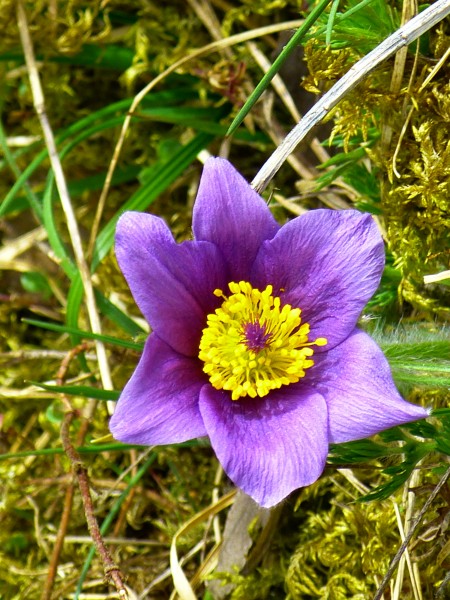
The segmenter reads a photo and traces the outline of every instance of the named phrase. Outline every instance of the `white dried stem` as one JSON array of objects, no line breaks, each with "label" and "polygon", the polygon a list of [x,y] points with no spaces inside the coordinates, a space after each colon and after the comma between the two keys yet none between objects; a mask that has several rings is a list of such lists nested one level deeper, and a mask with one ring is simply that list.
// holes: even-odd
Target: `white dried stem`
[{"label": "white dried stem", "polygon": [[[86,297],[86,304],[91,328],[93,333],[100,334],[101,330],[100,318],[98,313],[89,269],[85,259],[80,235],[76,218],[70,198],[64,174],[51,127],[46,113],[44,96],[41,84],[26,16],[22,0],[19,0],[17,6],[17,14],[19,29],[32,91],[34,106],[41,125],[62,207],[64,212],[77,266],[80,273]],[[112,389],[112,382],[104,344],[97,340],[95,343],[101,378],[104,389]]]}]

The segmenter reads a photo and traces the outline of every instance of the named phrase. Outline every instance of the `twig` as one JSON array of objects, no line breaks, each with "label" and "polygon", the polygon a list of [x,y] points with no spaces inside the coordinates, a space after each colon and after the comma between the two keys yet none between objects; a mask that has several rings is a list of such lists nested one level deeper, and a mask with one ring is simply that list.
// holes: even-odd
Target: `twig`
[{"label": "twig", "polygon": [[[105,544],[97,521],[94,512],[94,508],[90,491],[90,485],[87,470],[71,441],[69,432],[71,423],[79,413],[72,408],[66,394],[60,394],[67,409],[61,427],[61,438],[64,450],[71,464],[74,477],[78,482],[89,532],[103,564],[106,578],[114,583],[120,598],[125,599],[129,598],[119,567],[114,562]],[[51,595],[58,562],[69,520],[74,492],[73,481],[66,492],[64,510],[51,560],[48,574],[41,600],[48,600]],[[76,355],[87,350],[90,343],[84,342],[69,351],[60,366],[56,379],[58,385],[63,385],[69,365]],[[81,445],[84,439],[89,421],[85,418],[77,436],[77,444]],[[91,405],[92,414],[96,404],[95,400]]]},{"label": "twig", "polygon": [[387,585],[409,543],[422,519],[439,493],[442,488],[450,477],[450,467],[449,467],[428,498],[412,525],[398,551],[392,560],[388,569],[373,599],[374,600],[380,600]]},{"label": "twig", "polygon": [[[73,476],[72,481],[66,490],[63,505],[63,511],[55,542],[49,564],[49,568],[41,597],[41,600],[50,600],[56,576],[59,559],[63,546],[70,518],[72,508],[75,486],[75,476]],[[76,355],[87,350],[88,345],[86,342],[77,346],[67,353],[59,368],[56,379],[58,385],[63,385],[69,365]],[[88,425],[88,419],[84,419],[79,430],[76,445],[81,446],[84,440]],[[67,395],[61,394],[62,399],[69,411],[71,411],[71,407]]]},{"label": "twig", "polygon": [[77,479],[80,491],[89,532],[103,564],[105,576],[113,582],[121,598],[128,599],[128,593],[122,580],[122,576],[119,568],[114,562],[108,549],[103,540],[97,520],[94,513],[94,507],[90,491],[89,479],[87,470],[82,461],[80,456],[70,441],[69,429],[72,421],[77,415],[76,411],[71,411],[66,414],[61,427],[61,437],[64,449],[71,463],[73,472]]},{"label": "twig", "polygon": [[287,158],[313,127],[324,118],[331,109],[369,73],[377,66],[405,46],[409,44],[442,20],[450,13],[450,0],[438,0],[400,28],[355,64],[350,69],[313,107],[287,136],[281,145],[276,149],[257,174],[252,183],[252,187],[258,192],[262,192]]}]

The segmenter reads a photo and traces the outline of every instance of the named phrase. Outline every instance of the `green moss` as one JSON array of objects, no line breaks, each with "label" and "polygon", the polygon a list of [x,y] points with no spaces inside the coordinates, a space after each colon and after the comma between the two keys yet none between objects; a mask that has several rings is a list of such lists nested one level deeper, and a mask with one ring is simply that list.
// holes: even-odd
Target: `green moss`
[{"label": "green moss", "polygon": [[[26,324],[22,318],[39,318],[64,325],[66,318],[77,320],[80,328],[90,328],[84,304],[74,316],[73,284],[52,254],[50,237],[58,233],[69,257],[72,253],[66,222],[56,192],[51,207],[53,222],[41,223],[39,212],[29,208],[23,187],[12,201],[0,227],[2,250],[10,248],[21,235],[47,228],[47,234],[15,256],[0,275],[0,477],[2,484],[0,547],[0,598],[40,598],[63,509],[66,490],[72,479],[67,459],[61,454],[34,455],[36,449],[61,450],[59,431],[64,409],[60,397],[46,396],[28,386],[30,381],[54,382],[62,363],[74,345],[70,336]],[[144,0],[62,0],[29,2],[25,6],[39,64],[49,121],[58,139],[74,129],[58,146],[86,252],[99,195],[131,96],[173,62],[212,41],[210,33],[187,1],[175,0],[166,3]],[[443,286],[422,287],[421,275],[445,267],[448,260],[448,211],[450,91],[448,65],[444,65],[422,92],[419,85],[450,44],[445,26],[429,34],[428,55],[420,55],[410,106],[415,107],[398,149],[396,165],[401,177],[395,178],[391,161],[405,121],[401,116],[406,92],[390,93],[391,61],[380,67],[331,113],[334,143],[345,149],[362,149],[363,168],[346,173],[347,182],[355,187],[358,206],[368,206],[386,228],[396,270],[392,264],[368,310],[383,315],[394,305],[400,278],[402,297],[416,307],[444,316],[448,294]],[[399,540],[390,503],[356,504],[352,487],[331,469],[318,483],[294,494],[282,505],[279,526],[269,542],[264,539],[253,570],[223,575],[223,581],[234,584],[231,599],[261,600],[359,599],[371,596]],[[101,228],[108,226],[132,195],[142,193],[142,209],[148,208],[146,187],[197,132],[191,109],[198,110],[198,120],[229,124],[228,112],[240,104],[261,75],[244,44],[230,55],[217,53],[190,62],[151,93],[136,113],[121,152],[118,170],[102,216]],[[211,448],[195,441],[196,447],[160,447],[149,469],[123,505],[108,533],[115,539],[111,549],[130,586],[139,594],[157,579],[148,597],[167,600],[174,588],[170,577],[160,578],[168,570],[170,543],[178,528],[212,502],[217,463]],[[2,123],[19,171],[29,168],[44,147],[18,36],[15,0],[0,0],[0,58]],[[304,86],[315,92],[327,90],[360,56],[396,26],[396,8],[379,0],[368,6],[366,14],[336,28],[331,49],[320,40],[310,40],[304,51],[311,71]],[[103,523],[138,468],[141,450],[114,450],[84,456],[92,482],[96,516]],[[299,17],[305,6],[297,0],[211,2],[225,34]],[[150,210],[166,219],[178,241],[190,238],[192,205],[201,167],[194,155],[181,174],[158,195]],[[53,596],[72,596],[91,545],[79,493],[75,492],[67,539],[62,549]],[[270,152],[269,123],[261,119],[258,105],[251,117],[258,136],[236,137],[230,143],[230,158],[249,180]],[[126,316],[142,319],[110,250],[93,275],[94,286]],[[425,597],[430,597],[448,567],[447,547],[434,539],[431,531],[417,545]],[[203,540],[204,548],[183,566],[190,578],[215,542],[211,527],[205,521],[182,538],[177,546],[181,557]],[[115,390],[121,390],[138,362],[138,353],[109,343],[106,348]],[[86,360],[73,359],[66,376],[95,387],[99,385],[99,369],[88,348]],[[99,402],[90,420],[85,444],[107,435],[109,414],[105,403]],[[39,208],[49,179],[49,161],[46,157],[27,177]],[[100,560],[94,557],[84,592],[109,594]],[[100,317],[105,334],[129,339],[135,334],[121,322],[101,307]],[[0,157],[0,197],[7,197],[16,179],[4,156]],[[297,177],[286,167],[274,184],[279,192],[293,195]],[[355,473],[366,485],[377,486],[385,481],[376,464]],[[412,390],[415,400],[445,407],[444,393]],[[429,523],[445,533],[445,501],[439,498]],[[439,462],[434,455],[423,462],[424,499],[435,476],[427,470]],[[147,107],[190,115],[189,119],[158,120]],[[257,41],[268,57],[282,42],[281,35]],[[385,152],[380,145],[381,131],[387,121],[393,129],[392,144]],[[286,130],[293,124],[276,102],[272,114]],[[220,135],[207,146],[211,154],[227,148]],[[71,406],[83,410],[90,404],[86,398],[70,397]],[[24,148],[14,145],[23,135],[35,136]],[[273,207],[280,223],[288,217],[284,208]],[[232,484],[224,477],[217,488],[225,494]],[[414,59],[411,52],[406,65],[405,82],[411,72]],[[26,275],[35,271],[45,278],[46,285]],[[75,441],[81,421],[77,418],[70,432]],[[8,452],[27,452],[27,457],[5,458]],[[318,206],[316,197],[305,199],[305,206]],[[291,83],[295,87],[299,71],[294,69]],[[260,532],[251,531],[257,546]],[[89,136],[75,140],[93,126]],[[222,531],[225,515],[220,514],[219,525]],[[382,179],[382,196],[375,177]]]},{"label": "green moss", "polygon": [[[380,135],[378,142],[365,149],[381,180],[381,205],[389,246],[403,280],[399,289],[402,298],[416,307],[448,317],[450,313],[448,308],[449,292],[444,286],[423,286],[423,275],[447,269],[450,253],[450,143],[450,94],[448,61],[444,62],[431,81],[422,88],[422,84],[433,66],[442,56],[449,43],[446,27],[442,25],[429,35],[428,55],[418,53],[417,73],[408,90],[406,88],[409,75],[414,66],[414,55],[408,55],[401,89],[397,92],[391,90],[392,61],[387,61],[361,82],[327,117],[334,123],[330,141],[338,137],[346,151],[357,146],[357,140],[367,141],[369,128],[376,127]],[[317,92],[327,90],[363,54],[358,45],[336,49],[336,44],[326,47],[319,38],[308,42],[304,51],[310,73],[304,83],[308,90]],[[343,21],[339,26],[342,36],[346,32],[350,35],[353,25]]]},{"label": "green moss", "polygon": [[307,597],[338,600],[364,600],[372,596],[376,589],[375,577],[382,577],[388,565],[389,558],[385,549],[394,546],[398,538],[395,534],[395,516],[391,507],[374,504],[363,505],[355,504],[348,504],[349,498],[335,490],[335,500],[330,508],[325,511],[308,513],[306,521],[301,530],[298,545],[290,561],[286,581],[292,600],[302,600]]}]

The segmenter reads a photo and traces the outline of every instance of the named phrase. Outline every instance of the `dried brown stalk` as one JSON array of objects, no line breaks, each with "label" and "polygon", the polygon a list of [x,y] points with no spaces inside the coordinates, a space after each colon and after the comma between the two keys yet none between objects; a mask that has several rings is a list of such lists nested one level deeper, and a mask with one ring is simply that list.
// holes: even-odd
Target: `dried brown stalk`
[{"label": "dried brown stalk", "polygon": [[[71,464],[73,475],[72,481],[66,490],[63,512],[52,554],[41,600],[51,600],[58,564],[69,522],[75,490],[75,481],[78,481],[89,531],[104,566],[105,576],[113,582],[121,598],[128,598],[119,568],[115,564],[103,540],[98,523],[94,514],[94,508],[90,491],[90,485],[87,470],[71,441],[69,431],[71,423],[78,415],[78,411],[73,410],[69,400],[65,394],[60,395],[66,407],[66,411],[61,428],[61,437],[64,449]],[[90,345],[88,341],[75,347],[67,353],[59,368],[56,379],[57,385],[63,385],[71,361],[79,354],[86,351]],[[86,435],[89,421],[85,418],[82,422],[76,440],[76,446],[82,445]],[[96,401],[87,408],[91,415],[95,409]]]}]

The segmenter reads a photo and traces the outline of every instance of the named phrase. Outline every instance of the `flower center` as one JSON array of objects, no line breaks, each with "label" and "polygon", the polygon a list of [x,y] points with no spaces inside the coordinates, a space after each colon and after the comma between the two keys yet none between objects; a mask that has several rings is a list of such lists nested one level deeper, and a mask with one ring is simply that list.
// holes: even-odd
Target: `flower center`
[{"label": "flower center", "polygon": [[253,398],[257,396],[264,397],[273,389],[299,381],[305,374],[305,370],[315,364],[310,358],[313,354],[312,345],[323,346],[328,342],[325,338],[318,338],[313,342],[308,342],[310,327],[308,323],[301,323],[300,308],[293,308],[288,304],[281,306],[280,298],[272,295],[273,289],[270,284],[262,291],[253,288],[249,282],[240,281],[228,283],[231,295],[227,296],[218,288],[213,293],[224,300],[221,306],[207,317],[207,325],[202,334],[199,357],[204,363],[203,370],[208,376],[214,388],[232,391],[232,401],[248,395]]}]

